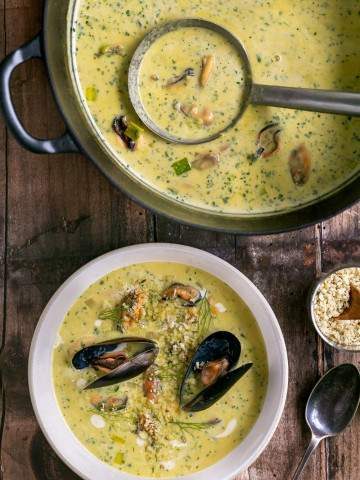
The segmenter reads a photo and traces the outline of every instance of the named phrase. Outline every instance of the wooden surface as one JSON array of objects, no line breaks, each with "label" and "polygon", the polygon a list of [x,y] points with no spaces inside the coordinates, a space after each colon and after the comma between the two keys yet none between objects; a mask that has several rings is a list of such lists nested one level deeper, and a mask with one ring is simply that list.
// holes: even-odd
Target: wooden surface
[{"label": "wooden surface", "polygon": [[[267,449],[250,469],[239,476],[236,480],[252,480],[289,479],[310,437],[303,421],[305,400],[313,384],[324,371],[340,362],[349,361],[359,364],[359,355],[339,353],[323,345],[308,320],[305,309],[305,296],[312,281],[321,273],[343,262],[360,259],[360,205],[327,222],[298,232],[274,236],[245,237],[207,232],[185,227],[152,214],[136,205],[112,187],[88,160],[78,155],[37,156],[24,151],[5,130],[0,119],[0,293],[1,297],[0,322],[1,363],[0,418],[1,465],[0,478],[6,480],[73,480],[78,478],[55,455],[41,433],[32,412],[27,384],[27,362],[30,340],[40,314],[52,294],[67,277],[87,261],[112,249],[134,243],[159,241],[176,242],[200,247],[218,255],[233,264],[248,276],[266,296],[278,317],[287,345],[290,371],[288,396],[285,411],[277,431]],[[54,136],[62,130],[62,123],[56,112],[43,67],[40,62],[30,62],[16,72],[13,82],[13,96],[24,123],[38,136]],[[322,443],[302,477],[307,480],[358,480],[360,476],[360,414],[341,437]],[[42,2],[38,0],[0,0],[0,53],[8,53],[37,33],[40,27]]]}]

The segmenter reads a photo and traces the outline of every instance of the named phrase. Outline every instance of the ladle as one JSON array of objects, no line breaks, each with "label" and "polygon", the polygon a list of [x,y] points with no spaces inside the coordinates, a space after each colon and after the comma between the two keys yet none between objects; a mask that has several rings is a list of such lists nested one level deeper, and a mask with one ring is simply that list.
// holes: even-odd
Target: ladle
[{"label": "ladle", "polygon": [[351,422],[358,408],[360,397],[360,375],[357,367],[352,364],[342,364],[329,370],[317,383],[311,393],[307,402],[305,414],[306,421],[312,433],[312,437],[308,447],[291,480],[298,480],[311,455],[323,438],[335,436],[340,433]]},{"label": "ladle", "polygon": [[[352,116],[360,116],[360,93],[313,89],[297,88],[254,84],[251,66],[246,50],[240,40],[224,27],[212,22],[196,18],[194,19],[182,19],[163,24],[149,32],[137,47],[130,64],[128,76],[128,84],[130,99],[136,112],[144,124],[157,135],[170,142],[190,145],[204,143],[214,140],[227,130],[234,126],[242,116],[249,104],[270,106]],[[237,115],[221,130],[207,137],[193,139],[180,137],[172,134],[158,126],[147,113],[141,98],[139,73],[145,54],[158,39],[169,32],[190,27],[205,28],[213,31],[221,35],[236,48],[242,62],[245,76],[244,90]]]}]

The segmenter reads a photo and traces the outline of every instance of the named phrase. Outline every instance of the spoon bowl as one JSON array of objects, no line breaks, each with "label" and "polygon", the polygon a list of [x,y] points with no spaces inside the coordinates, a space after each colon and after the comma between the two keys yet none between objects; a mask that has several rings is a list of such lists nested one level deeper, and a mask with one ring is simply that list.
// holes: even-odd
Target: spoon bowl
[{"label": "spoon bowl", "polygon": [[309,458],[322,439],[328,437],[332,437],[343,431],[353,418],[358,408],[360,399],[360,374],[358,368],[352,364],[342,364],[329,370],[316,384],[311,393],[307,402],[305,413],[306,421],[312,433],[312,437],[308,447],[291,480],[297,480],[307,463]]},{"label": "spoon bowl", "polygon": [[311,393],[306,406],[305,416],[309,427],[316,436],[323,437],[335,436],[343,430],[351,421],[359,405],[360,393],[360,377],[358,369],[353,364],[342,364],[328,371],[319,381],[315,386]]}]

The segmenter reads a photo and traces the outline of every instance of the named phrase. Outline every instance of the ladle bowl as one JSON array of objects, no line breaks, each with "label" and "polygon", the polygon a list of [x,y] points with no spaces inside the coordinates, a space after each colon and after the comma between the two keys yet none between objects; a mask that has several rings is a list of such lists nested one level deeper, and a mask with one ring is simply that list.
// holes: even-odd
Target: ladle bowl
[{"label": "ladle bowl", "polygon": [[[352,116],[360,116],[360,93],[313,89],[298,88],[257,84],[253,82],[253,76],[251,66],[247,52],[241,41],[228,30],[218,24],[198,18],[189,18],[177,20],[160,25],[148,33],[139,44],[131,60],[128,75],[128,86],[130,99],[137,114],[144,124],[157,135],[170,142],[190,145],[206,143],[216,139],[232,127],[240,120],[249,104],[269,106]],[[222,36],[234,46],[241,60],[244,72],[244,89],[237,113],[226,126],[211,135],[200,138],[184,138],[167,131],[156,124],[146,110],[141,98],[140,83],[140,71],[144,57],[148,51],[159,38],[170,32],[191,27],[202,28],[214,31]]]}]

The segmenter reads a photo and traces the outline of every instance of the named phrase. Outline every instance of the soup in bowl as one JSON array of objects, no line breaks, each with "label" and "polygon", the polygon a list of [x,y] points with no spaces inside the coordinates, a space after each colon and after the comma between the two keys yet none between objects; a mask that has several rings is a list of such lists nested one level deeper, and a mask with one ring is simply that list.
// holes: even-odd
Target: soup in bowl
[{"label": "soup in bowl", "polygon": [[177,477],[204,479],[210,474],[222,479],[228,478],[251,463],[267,444],[277,425],[283,408],[287,387],[287,362],[284,342],[274,315],[263,297],[247,279],[227,263],[207,253],[187,247],[166,244],[130,247],[110,253],[92,262],[71,277],[55,295],[45,310],[35,333],[31,349],[29,379],[33,405],[40,424],[50,443],[62,458],[84,478],[130,478],[134,475],[144,478]]}]

